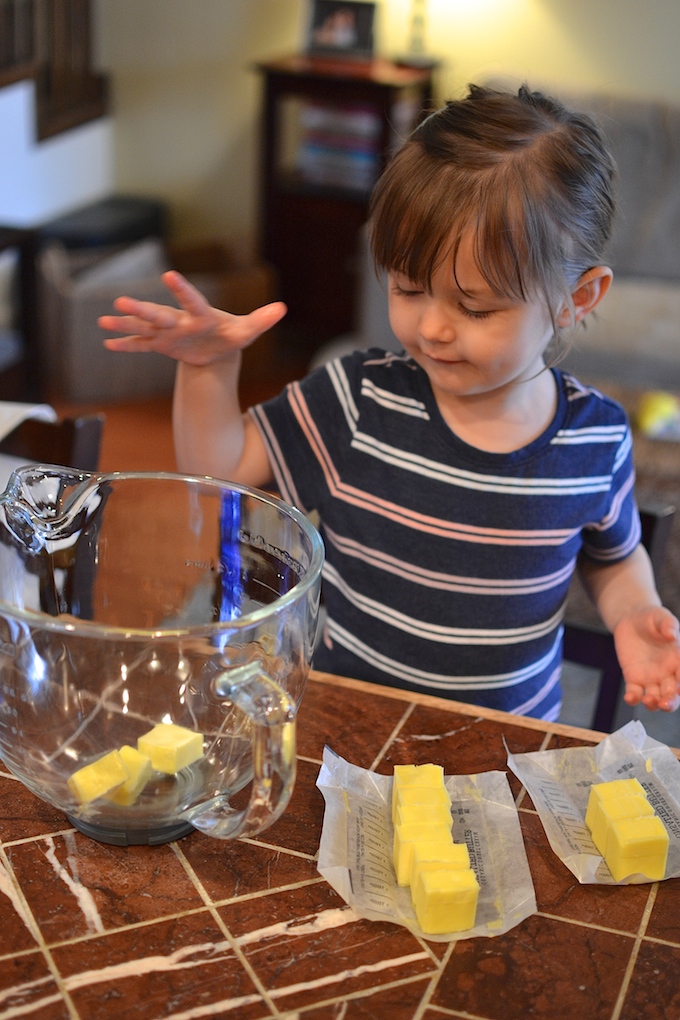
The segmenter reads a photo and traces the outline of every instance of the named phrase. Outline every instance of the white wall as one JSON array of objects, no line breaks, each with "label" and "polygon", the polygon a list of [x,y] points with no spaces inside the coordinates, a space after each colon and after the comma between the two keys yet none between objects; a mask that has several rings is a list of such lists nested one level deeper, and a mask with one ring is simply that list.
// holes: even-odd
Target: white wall
[{"label": "white wall", "polygon": [[[592,0],[428,0],[427,35],[429,50],[447,61],[441,85],[444,92],[457,92],[467,83],[500,74],[566,91],[589,89],[669,100],[680,103],[680,62],[677,55],[680,36],[680,3],[676,0],[609,0],[603,3]],[[405,46],[410,0],[383,0],[385,30],[384,45],[392,53]]]},{"label": "white wall", "polygon": [[115,177],[120,190],[152,192],[170,203],[172,232],[181,239],[226,236],[233,247],[247,257],[254,245],[257,193],[260,80],[254,66],[257,61],[297,50],[300,44],[307,8],[303,0],[99,0],[99,31],[103,69],[112,75],[115,124]]},{"label": "white wall", "polygon": [[113,191],[113,132],[110,118],[102,118],[39,143],[35,136],[35,99],[33,82],[23,81],[0,89],[0,134],[2,141],[0,148],[0,223],[15,226],[34,226],[88,202],[99,198]]},{"label": "white wall", "polygon": [[[0,90],[0,222],[35,223],[113,190],[157,196],[169,202],[173,234],[181,240],[220,235],[246,255],[254,246],[257,209],[259,82],[255,62],[301,48],[309,3],[304,0],[95,0],[99,68],[111,76],[113,115],[41,143],[34,142],[29,85],[24,83]],[[680,61],[676,55],[680,31],[679,0],[611,0],[607,4],[584,0],[429,0],[427,34],[429,49],[444,61],[438,76],[438,99],[458,93],[467,82],[498,74],[559,90],[595,89],[680,102]],[[382,0],[378,33],[379,51],[390,55],[406,49],[410,0]]]}]

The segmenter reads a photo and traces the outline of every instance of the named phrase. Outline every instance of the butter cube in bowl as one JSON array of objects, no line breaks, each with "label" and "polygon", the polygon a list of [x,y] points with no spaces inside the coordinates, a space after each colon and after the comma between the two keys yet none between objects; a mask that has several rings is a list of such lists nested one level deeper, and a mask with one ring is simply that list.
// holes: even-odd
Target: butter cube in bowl
[{"label": "butter cube in bowl", "polygon": [[136,748],[129,745],[123,745],[120,749],[120,755],[129,773],[129,778],[117,787],[108,795],[113,802],[125,806],[133,805],[137,800],[150,779],[153,766],[150,758],[143,754]]},{"label": "butter cube in bowl", "polygon": [[203,751],[203,734],[172,723],[160,723],[151,730],[138,738],[137,745],[138,751],[149,759],[153,768],[168,775],[174,775],[201,758]]},{"label": "butter cube in bowl", "polygon": [[72,773],[68,780],[68,786],[79,803],[85,805],[90,803],[118,788],[130,778],[130,772],[118,750],[114,750],[81,767]]}]

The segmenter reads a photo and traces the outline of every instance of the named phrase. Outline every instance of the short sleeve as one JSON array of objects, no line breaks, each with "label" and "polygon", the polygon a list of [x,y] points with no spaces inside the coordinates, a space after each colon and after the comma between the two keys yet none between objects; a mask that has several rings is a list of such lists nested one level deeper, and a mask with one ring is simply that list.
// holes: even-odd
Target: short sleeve
[{"label": "short sleeve", "polygon": [[590,558],[599,562],[612,563],[622,560],[631,554],[640,542],[641,532],[639,512],[635,495],[635,471],[633,461],[633,446],[630,428],[628,423],[615,454],[607,510],[599,521],[586,526],[583,530],[583,552]]}]

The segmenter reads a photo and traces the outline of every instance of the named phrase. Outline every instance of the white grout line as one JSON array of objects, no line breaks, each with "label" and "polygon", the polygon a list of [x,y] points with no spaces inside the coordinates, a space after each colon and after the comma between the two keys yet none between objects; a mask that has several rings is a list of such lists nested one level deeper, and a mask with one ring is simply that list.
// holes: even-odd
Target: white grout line
[{"label": "white grout line", "polygon": [[[42,955],[50,976],[54,981],[59,993],[59,999],[63,1001],[72,1020],[79,1020],[79,1016],[71,999],[65,989],[63,980],[44,939],[39,927],[5,851],[4,846],[0,845],[0,866],[13,887],[12,903],[18,915],[28,928],[36,943],[36,948]],[[8,1012],[6,1017],[21,1015],[14,1012]],[[49,998],[54,1002],[54,997]],[[38,1008],[37,1003],[34,1008]]]},{"label": "white grout line", "polygon": [[658,883],[654,883],[651,888],[630,956],[616,1003],[613,1011],[610,1020],[619,1020],[642,943],[655,901],[658,890]]},{"label": "white grout line", "polygon": [[378,753],[369,767],[369,771],[376,771],[379,764],[396,739],[399,733],[403,728],[406,722],[416,707],[415,703],[410,703],[406,708],[401,718],[392,731],[382,746]]}]

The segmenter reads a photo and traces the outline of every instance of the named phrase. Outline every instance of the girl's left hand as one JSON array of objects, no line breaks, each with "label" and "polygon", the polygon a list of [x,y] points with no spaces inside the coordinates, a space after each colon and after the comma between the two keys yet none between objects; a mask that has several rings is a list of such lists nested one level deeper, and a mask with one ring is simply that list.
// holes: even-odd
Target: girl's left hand
[{"label": "girl's left hand", "polygon": [[642,704],[649,710],[675,711],[680,705],[680,623],[672,613],[663,607],[651,606],[638,610],[620,620],[614,631],[615,646],[624,677],[626,690],[624,696],[625,702],[630,705]]}]

